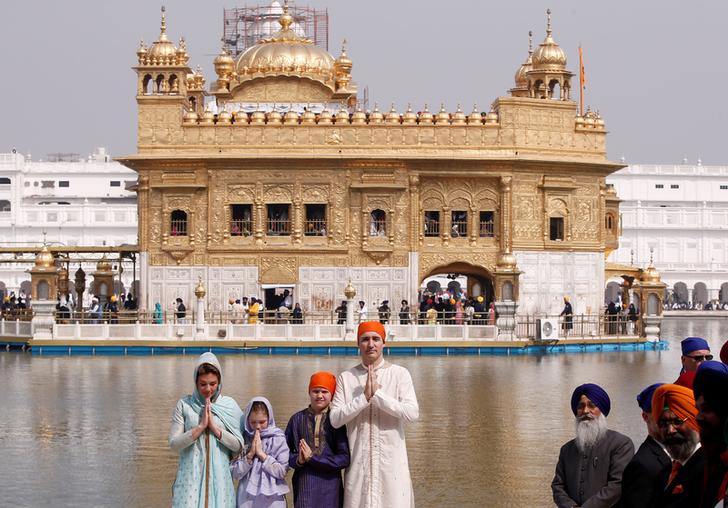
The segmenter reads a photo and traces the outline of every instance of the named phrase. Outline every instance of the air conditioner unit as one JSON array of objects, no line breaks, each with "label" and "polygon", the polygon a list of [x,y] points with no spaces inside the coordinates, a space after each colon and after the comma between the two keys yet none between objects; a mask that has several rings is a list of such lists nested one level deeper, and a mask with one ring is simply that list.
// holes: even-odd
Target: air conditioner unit
[{"label": "air conditioner unit", "polygon": [[552,318],[543,318],[537,320],[537,340],[554,340],[558,339],[558,335],[559,325],[558,319]]}]

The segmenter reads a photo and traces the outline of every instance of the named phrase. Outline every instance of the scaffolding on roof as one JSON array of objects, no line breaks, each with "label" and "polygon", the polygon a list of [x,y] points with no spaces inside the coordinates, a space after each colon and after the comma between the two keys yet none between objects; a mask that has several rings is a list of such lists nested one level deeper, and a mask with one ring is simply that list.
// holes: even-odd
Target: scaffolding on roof
[{"label": "scaffolding on roof", "polygon": [[[248,48],[256,44],[260,39],[271,36],[281,28],[278,21],[283,11],[281,3],[275,0],[270,5],[260,6],[248,6],[228,9],[224,9],[223,35],[224,45],[235,59]],[[299,35],[310,39],[318,46],[328,51],[329,45],[328,10],[297,6],[289,6],[289,12],[294,20],[293,29]]]}]

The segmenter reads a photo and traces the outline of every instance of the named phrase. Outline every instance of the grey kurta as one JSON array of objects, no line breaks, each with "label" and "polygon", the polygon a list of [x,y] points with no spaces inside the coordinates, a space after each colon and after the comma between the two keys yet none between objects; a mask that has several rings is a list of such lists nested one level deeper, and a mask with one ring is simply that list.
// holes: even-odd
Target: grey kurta
[{"label": "grey kurta", "polygon": [[552,485],[553,499],[559,508],[570,508],[577,506],[584,508],[608,508],[617,503],[621,495],[621,481],[623,471],[634,455],[634,446],[629,437],[608,429],[606,435],[589,451],[582,453],[578,450],[575,440],[568,441],[561,449]]}]

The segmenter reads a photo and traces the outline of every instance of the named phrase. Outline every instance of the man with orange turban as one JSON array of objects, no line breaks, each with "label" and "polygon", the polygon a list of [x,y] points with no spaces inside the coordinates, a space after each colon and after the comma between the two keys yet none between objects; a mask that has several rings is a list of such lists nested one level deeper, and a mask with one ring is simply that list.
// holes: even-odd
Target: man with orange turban
[{"label": "man with orange turban", "polygon": [[700,444],[699,428],[696,419],[698,412],[692,390],[686,387],[674,384],[665,384],[655,390],[652,401],[652,412],[656,419],[659,428],[660,440],[665,446],[672,459],[672,464],[664,469],[658,479],[658,484],[664,488],[658,490],[653,506],[699,506],[702,494],[703,483],[704,454]]},{"label": "man with orange turban", "polygon": [[344,508],[362,507],[409,508],[415,506],[407,456],[404,424],[419,419],[419,408],[411,377],[407,369],[385,361],[383,355],[386,338],[385,325],[375,321],[360,323],[357,333],[361,363],[338,375],[330,416],[334,428],[346,427],[350,446],[351,462],[345,474]]}]

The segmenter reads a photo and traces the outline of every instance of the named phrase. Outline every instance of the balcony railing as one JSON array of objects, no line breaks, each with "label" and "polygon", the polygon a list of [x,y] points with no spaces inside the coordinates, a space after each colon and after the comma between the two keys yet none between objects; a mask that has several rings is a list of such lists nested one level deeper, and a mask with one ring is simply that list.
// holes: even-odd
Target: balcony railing
[{"label": "balcony railing", "polygon": [[290,236],[290,229],[291,221],[288,219],[267,219],[267,236]]},{"label": "balcony railing", "polygon": [[324,219],[307,219],[305,225],[305,236],[327,236],[328,232],[327,225],[327,221]]},{"label": "balcony railing", "polygon": [[245,219],[239,220],[235,219],[231,221],[230,232],[230,236],[250,236],[252,233],[252,221],[248,219],[246,221]]}]

